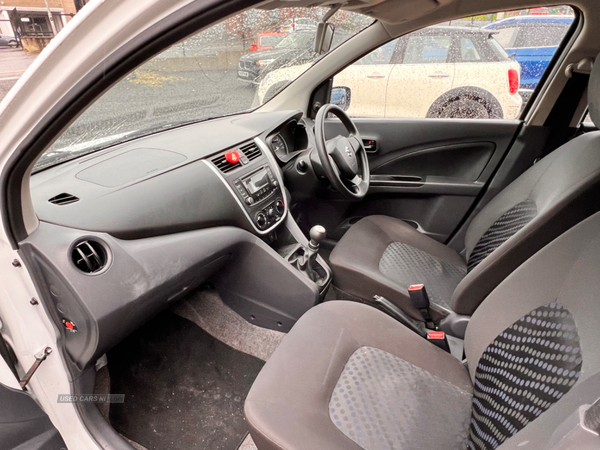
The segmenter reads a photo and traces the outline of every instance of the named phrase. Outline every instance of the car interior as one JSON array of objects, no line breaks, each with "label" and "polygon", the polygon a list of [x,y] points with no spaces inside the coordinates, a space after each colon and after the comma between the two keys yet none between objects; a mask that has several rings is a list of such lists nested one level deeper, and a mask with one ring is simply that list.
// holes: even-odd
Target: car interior
[{"label": "car interior", "polygon": [[[169,19],[173,31],[122,58],[119,68],[99,78],[91,74],[79,95],[32,134],[1,176],[3,221],[40,297],[38,305],[54,324],[73,394],[125,395],[121,402],[76,404],[78,415],[100,447],[119,449],[434,449],[585,449],[600,448],[600,176],[600,11],[593,0],[575,0],[569,5],[574,18],[533,92],[528,92],[517,119],[452,117],[370,117],[351,115],[348,103],[361,101],[361,91],[344,90],[344,102],[332,101],[338,74],[373,51],[401,37],[433,25],[452,27],[452,21],[548,5],[521,0],[478,2],[467,0],[368,0],[339,4],[299,0],[291,6],[298,9],[322,8],[332,14],[360,14],[342,45],[326,50],[327,18],[318,24],[315,51],[321,55],[266,102],[247,109],[230,104],[218,117],[197,118],[179,110],[178,123],[130,135],[103,116],[102,101],[120,101],[122,82],[145,93],[139,104],[151,102],[151,93],[184,78],[175,71],[149,82],[141,67],[164,67],[151,58],[202,30],[249,9],[267,14],[290,6],[287,1],[275,0],[253,5],[232,4],[200,26],[182,15]],[[99,116],[117,137],[103,140],[94,135],[94,152],[80,150],[90,117]],[[34,412],[18,420],[39,425],[47,445],[61,440],[45,415]],[[474,89],[463,88],[439,102],[482,102]],[[25,372],[6,338],[0,352],[21,379]],[[393,97],[368,86],[364,101],[390,102]],[[446,82],[437,72],[422,83]],[[19,426],[13,427],[11,439],[19,443]],[[209,111],[217,107],[209,103],[193,107]],[[417,98],[424,86],[409,86]],[[250,98],[248,86],[238,88]]]}]

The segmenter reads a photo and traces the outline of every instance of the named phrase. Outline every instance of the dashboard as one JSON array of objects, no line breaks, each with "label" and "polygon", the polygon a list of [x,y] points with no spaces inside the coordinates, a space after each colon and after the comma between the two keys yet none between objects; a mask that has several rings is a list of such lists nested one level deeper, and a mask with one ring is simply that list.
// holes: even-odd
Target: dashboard
[{"label": "dashboard", "polygon": [[[89,231],[102,231],[122,239],[134,239],[223,225],[237,226],[257,234],[267,234],[286,215],[285,194],[280,166],[308,147],[308,137],[299,111],[239,115],[185,126],[126,142],[45,170],[31,176],[31,192],[35,211],[41,221]],[[233,151],[240,160],[232,163],[226,159]]]},{"label": "dashboard", "polygon": [[[226,303],[246,319],[264,327],[287,331],[301,315],[318,301],[321,292],[314,282],[294,268],[279,252],[283,247],[308,243],[288,213],[288,194],[283,184],[282,168],[299,154],[309,152],[311,140],[300,111],[279,111],[271,113],[249,113],[183,126],[119,144],[38,172],[30,180],[32,202],[39,220],[39,227],[18,245],[20,254],[32,274],[43,305],[60,333],[64,357],[74,374],[84,370],[109,349],[158,312],[206,281],[214,282]],[[276,235],[286,235],[279,247]]]}]

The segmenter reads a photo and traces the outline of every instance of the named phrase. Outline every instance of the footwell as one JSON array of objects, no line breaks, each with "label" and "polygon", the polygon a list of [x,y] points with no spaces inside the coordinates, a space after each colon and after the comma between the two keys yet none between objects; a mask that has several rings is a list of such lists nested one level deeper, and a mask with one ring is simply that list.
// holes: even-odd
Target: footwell
[{"label": "footwell", "polygon": [[193,323],[168,311],[154,319],[114,348],[108,355],[112,394],[125,394],[125,403],[110,405],[110,420],[115,430],[150,449],[210,449],[236,450],[243,440],[247,430],[243,413],[244,400],[253,382],[264,362],[250,355],[237,351],[211,336]]}]

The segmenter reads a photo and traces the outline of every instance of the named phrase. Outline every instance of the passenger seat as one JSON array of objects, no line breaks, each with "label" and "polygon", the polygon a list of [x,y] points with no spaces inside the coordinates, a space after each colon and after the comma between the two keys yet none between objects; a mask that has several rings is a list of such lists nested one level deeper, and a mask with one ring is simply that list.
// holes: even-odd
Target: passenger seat
[{"label": "passenger seat", "polygon": [[600,216],[596,213],[549,244],[517,269],[488,296],[471,318],[464,343],[467,361],[460,361],[374,308],[353,302],[331,301],[311,309],[299,320],[261,371],[246,399],[245,412],[251,435],[259,450],[325,449],[329,450],[440,449],[519,449],[600,448],[600,436],[582,426],[587,409],[600,398]]}]

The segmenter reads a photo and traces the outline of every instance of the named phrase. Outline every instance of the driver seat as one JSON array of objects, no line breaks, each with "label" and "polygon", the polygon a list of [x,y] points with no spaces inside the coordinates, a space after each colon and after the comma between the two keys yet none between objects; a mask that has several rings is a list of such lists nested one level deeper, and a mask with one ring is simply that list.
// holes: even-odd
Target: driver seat
[{"label": "driver seat", "polygon": [[[331,253],[330,261],[334,276],[334,285],[343,292],[368,302],[376,295],[385,297],[414,319],[422,322],[423,316],[411,304],[407,289],[412,284],[424,284],[431,300],[431,312],[434,320],[438,321],[452,312],[470,316],[487,295],[505,278],[542,247],[573,226],[600,209],[600,132],[591,132],[573,139],[538,162],[502,191],[477,214],[469,226],[465,236],[464,255],[419,232],[402,220],[385,216],[370,216],[362,219],[349,229]],[[589,102],[590,116],[596,125],[600,127],[600,64],[595,64],[589,82]]]}]

